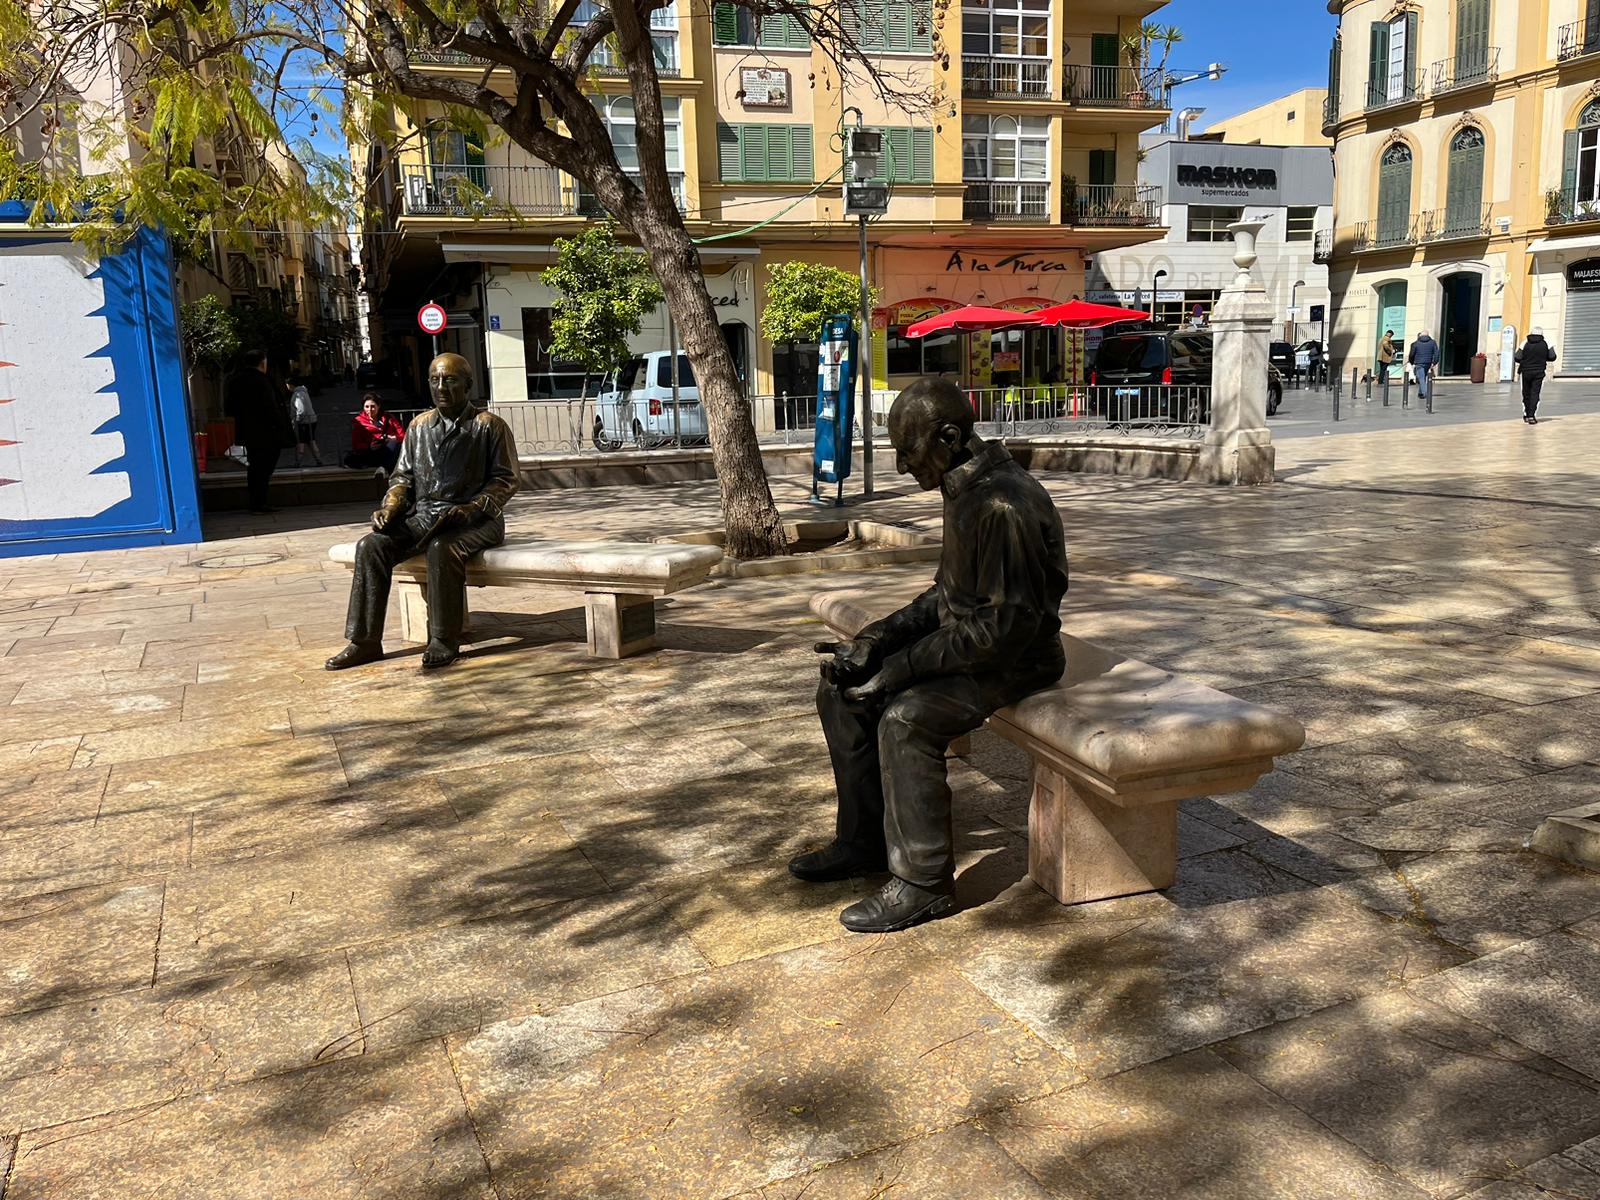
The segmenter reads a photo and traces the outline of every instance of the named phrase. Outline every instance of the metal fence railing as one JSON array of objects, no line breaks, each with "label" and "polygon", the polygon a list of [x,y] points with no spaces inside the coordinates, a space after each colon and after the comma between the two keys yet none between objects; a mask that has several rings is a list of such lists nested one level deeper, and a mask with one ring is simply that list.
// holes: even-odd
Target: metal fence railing
[{"label": "metal fence railing", "polygon": [[1062,385],[1038,385],[967,390],[980,434],[987,436],[1027,437],[1072,432],[1109,432],[1198,438],[1210,421],[1210,387],[1190,385],[1096,386]]},{"label": "metal fence railing", "polygon": [[1559,27],[1557,60],[1563,62],[1600,52],[1600,21],[1585,18]]},{"label": "metal fence railing", "polygon": [[1161,90],[1159,73],[1136,68],[1110,65],[1068,64],[1064,70],[1065,102],[1079,106],[1106,108],[1153,108],[1166,102]]},{"label": "metal fence railing", "polygon": [[962,91],[965,96],[977,98],[1020,98],[1049,99],[1052,91],[1052,61],[1047,58],[1031,58],[1019,56],[998,56],[992,57],[964,56],[962,62]]},{"label": "metal fence railing", "polygon": [[1497,80],[1499,72],[1500,47],[1480,42],[1461,47],[1454,57],[1435,63],[1429,73],[1431,77],[1430,92],[1435,96]]}]

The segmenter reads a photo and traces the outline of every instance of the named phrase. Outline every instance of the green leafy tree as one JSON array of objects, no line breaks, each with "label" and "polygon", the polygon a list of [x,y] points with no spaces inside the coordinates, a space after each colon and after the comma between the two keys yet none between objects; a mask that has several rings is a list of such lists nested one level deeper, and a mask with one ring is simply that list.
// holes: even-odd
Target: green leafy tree
[{"label": "green leafy tree", "polygon": [[216,378],[228,369],[241,349],[232,311],[214,295],[206,295],[195,301],[183,305],[180,311],[180,323],[186,352],[190,363]]},{"label": "green leafy tree", "polygon": [[[615,223],[608,220],[574,237],[556,240],[557,263],[542,276],[557,294],[552,309],[552,355],[580,364],[586,372],[581,404],[587,404],[588,374],[603,374],[619,366],[629,356],[629,338],[639,334],[644,319],[665,297],[645,255],[619,246]],[[597,416],[595,436],[598,444],[600,424]]]},{"label": "green leafy tree", "polygon": [[[766,304],[760,322],[763,336],[771,342],[817,342],[824,319],[839,314],[857,314],[860,307],[860,278],[830,265],[795,261],[770,265]],[[878,298],[875,288],[870,298],[875,306]]]},{"label": "green leafy tree", "polygon": [[[113,244],[135,224],[160,225],[196,250],[214,234],[229,237],[298,220],[314,225],[355,205],[377,214],[364,189],[390,176],[397,124],[420,130],[439,117],[482,138],[504,140],[570,176],[638,241],[660,282],[694,372],[708,419],[730,553],[752,558],[784,551],[786,538],[764,469],[747,399],[719,322],[668,164],[664,110],[649,21],[671,0],[394,0],[93,0],[40,3],[0,0],[0,196],[8,195],[27,162],[47,163],[37,180],[35,216],[74,212],[83,239]],[[884,8],[790,0],[728,0],[755,20],[793,23],[813,45],[813,64],[828,88],[931,115],[938,94],[924,76],[871,50],[883,37]],[[595,61],[601,57],[624,81],[636,114],[621,155],[593,102]],[[318,117],[338,124],[364,176],[284,135]],[[229,144],[242,176],[206,170],[197,151]],[[936,61],[942,52],[943,21],[926,27]],[[61,114],[80,98],[68,146]],[[93,95],[129,97],[95,109]],[[442,54],[463,69],[432,70]],[[84,186],[85,173],[107,184],[97,193]]]}]

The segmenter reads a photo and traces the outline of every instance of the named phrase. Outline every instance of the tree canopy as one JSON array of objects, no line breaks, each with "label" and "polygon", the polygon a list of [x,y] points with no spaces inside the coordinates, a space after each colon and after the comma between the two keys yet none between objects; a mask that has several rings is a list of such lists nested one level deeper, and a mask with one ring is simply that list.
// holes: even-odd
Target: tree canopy
[{"label": "tree canopy", "polygon": [[[860,278],[830,265],[797,261],[770,265],[766,304],[761,317],[761,334],[773,343],[818,341],[823,321],[830,316],[841,314],[857,315],[860,305]],[[876,293],[870,297],[876,303]]]},{"label": "tree canopy", "polygon": [[619,365],[629,354],[629,337],[639,335],[644,318],[663,301],[663,293],[644,255],[618,246],[615,223],[608,221],[592,227],[577,236],[556,240],[557,264],[544,272],[544,282],[558,293],[552,309],[552,355],[580,364],[586,372],[603,373]]}]

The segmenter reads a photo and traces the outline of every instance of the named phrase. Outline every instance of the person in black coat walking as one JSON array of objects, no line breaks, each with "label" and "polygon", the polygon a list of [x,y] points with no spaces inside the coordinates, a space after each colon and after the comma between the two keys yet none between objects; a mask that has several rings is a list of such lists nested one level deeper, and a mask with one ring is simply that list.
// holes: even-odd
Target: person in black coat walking
[{"label": "person in black coat walking", "polygon": [[247,484],[249,508],[254,514],[274,511],[268,504],[270,480],[283,449],[294,444],[294,433],[281,388],[268,373],[268,362],[266,352],[255,350],[243,354],[238,369],[228,381],[225,405],[226,414],[235,421],[235,438],[247,452]]},{"label": "person in black coat walking", "polygon": [[1515,360],[1521,372],[1525,423],[1535,426],[1538,422],[1537,411],[1543,385],[1549,364],[1557,360],[1556,350],[1547,343],[1540,328],[1535,327],[1530,332],[1522,348],[1515,353]]}]

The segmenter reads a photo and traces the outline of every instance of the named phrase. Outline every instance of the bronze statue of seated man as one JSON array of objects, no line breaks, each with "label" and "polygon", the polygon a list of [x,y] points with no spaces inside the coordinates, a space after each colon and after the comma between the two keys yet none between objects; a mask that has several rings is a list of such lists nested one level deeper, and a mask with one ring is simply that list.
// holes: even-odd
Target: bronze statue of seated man
[{"label": "bronze statue of seated man", "polygon": [[941,489],[944,499],[943,549],[934,585],[910,605],[864,629],[853,641],[817,645],[825,656],[817,704],[832,761],[838,794],[836,837],[826,848],[794,858],[789,868],[798,878],[815,883],[889,871],[892,876],[877,893],[843,910],[841,922],[855,932],[890,932],[942,915],[954,906],[954,857],[946,753],[952,741],[981,727],[991,714],[1057,681],[1065,668],[1058,611],[1069,581],[1062,521],[1045,488],[1013,460],[1004,446],[976,436],[972,408],[953,381],[925,377],[900,394],[888,417],[899,473],[912,475],[924,490]]},{"label": "bronze statue of seated man", "polygon": [[428,380],[434,408],[411,421],[381,508],[372,517],[372,531],[358,543],[346,629],[349,645],[325,662],[328,670],[339,670],[381,659],[383,630],[393,571],[399,563],[421,553],[427,557],[428,641],[421,663],[426,669],[443,667],[457,659],[466,616],[466,563],[471,555],[505,541],[504,507],[519,485],[513,435],[501,417],[471,407],[472,372],[467,361],[457,354],[438,355],[429,366]]}]

